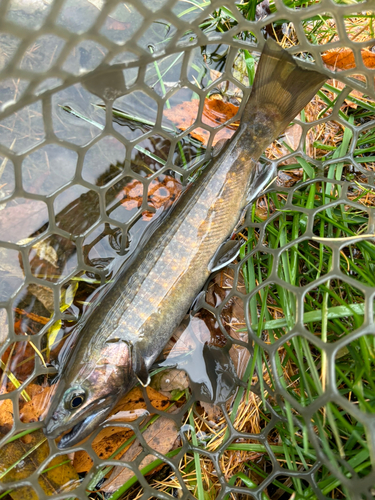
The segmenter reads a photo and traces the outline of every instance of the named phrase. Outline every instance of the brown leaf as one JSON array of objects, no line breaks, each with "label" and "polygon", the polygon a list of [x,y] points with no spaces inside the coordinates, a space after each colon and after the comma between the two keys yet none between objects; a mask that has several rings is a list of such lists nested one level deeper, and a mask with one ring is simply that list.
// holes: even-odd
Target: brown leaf
[{"label": "brown leaf", "polygon": [[200,405],[205,411],[207,415],[208,420],[216,423],[223,415],[221,410],[219,406],[206,402],[202,401],[201,400]]},{"label": "brown leaf", "polygon": [[11,400],[10,399],[0,400],[0,433],[3,435],[7,433],[11,430],[13,423],[13,405]]},{"label": "brown leaf", "polygon": [[[294,150],[298,149],[299,144],[302,134],[302,129],[300,125],[296,124],[295,124],[290,127],[288,127],[284,134],[285,136],[286,141],[290,147]],[[286,152],[289,153],[289,151]]]},{"label": "brown leaf", "polygon": [[[358,105],[351,100],[350,97],[351,96],[364,101],[367,102],[375,102],[372,100],[364,97],[363,93],[355,89],[353,89],[345,100],[346,104],[350,107],[354,109],[357,109]],[[341,90],[345,88],[346,84],[340,81],[336,80],[329,80],[328,83],[334,87]],[[361,77],[364,79],[361,81],[365,82],[366,81],[365,77]],[[363,75],[357,75],[359,78]]]},{"label": "brown leaf", "polygon": [[14,311],[21,315],[23,315],[27,317],[28,318],[32,319],[32,320],[42,324],[45,325],[50,321],[50,318],[45,318],[33,313],[29,313],[26,311],[22,309],[16,308],[15,306]]},{"label": "brown leaf", "polygon": [[[171,419],[166,417],[161,417],[154,423],[143,433],[143,437],[147,444],[154,450],[164,455],[171,450],[178,436],[178,433],[175,422]],[[113,471],[110,478],[102,485],[102,490],[106,492],[112,492],[116,490],[134,475],[130,469],[117,466]],[[138,438],[120,459],[124,462],[131,462],[144,450]],[[157,458],[153,455],[149,454],[140,462],[139,469],[141,470]]]},{"label": "brown leaf", "polygon": [[362,57],[364,64],[367,68],[371,68],[371,69],[375,68],[375,53],[367,49],[362,49],[361,52]]},{"label": "brown leaf", "polygon": [[[2,479],[3,482],[14,481],[19,481],[30,476],[49,455],[50,451],[46,438],[40,429],[23,437],[5,445],[0,450],[0,471],[4,472],[13,465],[22,462],[22,467],[18,466],[13,467]],[[79,479],[78,475],[71,464],[66,455],[61,455],[49,461],[46,467],[49,470],[39,476],[39,483],[45,492],[49,495],[71,490],[77,486]],[[10,496],[15,500],[37,500],[38,497],[32,489],[28,487],[24,487],[10,492]]]},{"label": "brown leaf", "polygon": [[[144,401],[142,388],[136,387],[129,393],[122,398],[111,413],[113,415],[121,411],[129,411],[137,409],[147,409],[146,401]],[[148,386],[146,389],[148,397],[153,407],[158,410],[164,410],[168,406],[169,402],[168,398],[158,392],[151,387]]]},{"label": "brown leaf", "polygon": [[5,309],[1,308],[0,311],[0,346],[5,342],[8,337],[8,320],[7,313]]},{"label": "brown leaf", "polygon": [[53,290],[50,288],[42,285],[31,283],[28,287],[28,291],[38,299],[48,311],[52,313],[54,310],[54,299]]},{"label": "brown leaf", "polygon": [[155,375],[152,379],[151,386],[155,389],[164,393],[169,393],[175,390],[182,390],[186,389],[189,385],[189,379],[184,371],[173,368],[173,369],[163,371]]},{"label": "brown leaf", "polygon": [[[20,419],[24,422],[36,422],[41,419],[45,416],[48,410],[49,402],[53,395],[57,387],[56,383],[55,385],[42,388],[42,390],[36,393],[32,394],[32,386],[28,386],[27,391],[28,395],[31,397],[31,401],[25,403],[20,411]],[[35,384],[36,389],[41,387]]]},{"label": "brown leaf", "polygon": [[352,50],[347,48],[340,48],[338,49],[334,49],[323,54],[322,55],[323,62],[328,66],[332,67],[334,69],[343,69],[341,70],[355,68],[356,64],[355,63],[355,59],[354,54]]},{"label": "brown leaf", "polygon": [[[180,195],[182,191],[182,184],[171,176],[166,176],[162,181],[155,179],[150,182],[147,195],[148,204],[154,208],[157,209],[161,207],[168,208]],[[134,180],[125,185],[123,189],[117,193],[116,198],[121,199],[121,204],[125,209],[130,211],[136,208],[140,208],[143,201],[143,183],[135,178]],[[143,220],[149,221],[153,217],[153,213],[149,211],[143,211],[142,216]]]},{"label": "brown leaf", "polygon": [[[134,434],[131,430],[119,427],[115,425],[104,428],[94,439],[92,445],[95,452],[100,458],[105,459],[112,455],[124,443]],[[146,410],[147,406],[143,396],[142,388],[136,387],[121,399],[110,414],[114,416],[120,412],[128,412],[130,416],[126,420],[119,418],[119,421],[129,421],[133,420],[131,411],[140,410]],[[148,386],[146,389],[148,397],[152,405],[155,409],[162,410],[167,408],[169,403],[169,399],[152,388]],[[84,451],[77,451],[74,457],[74,468],[80,473],[89,471],[93,463],[88,454]],[[124,454],[124,450],[120,453]]]},{"label": "brown leaf", "polygon": [[[244,304],[236,295],[224,305],[221,316],[226,330],[231,337],[236,340],[247,341],[247,333],[238,331],[239,330],[246,327],[246,323],[244,313]],[[230,292],[233,287],[233,270],[225,268],[213,278],[208,288],[206,302],[217,307]],[[238,377],[242,377],[247,365],[249,357],[249,350],[239,345],[233,345],[229,351],[229,353],[234,364]],[[221,331],[215,320],[208,323],[205,318],[205,323],[210,325],[211,335],[212,339],[220,339],[222,335]],[[237,287],[243,294],[245,291],[244,279],[240,273],[238,280]],[[220,342],[215,344],[220,346]]]},{"label": "brown leaf", "polygon": [[[235,116],[239,108],[230,103],[226,103],[220,99],[205,99],[202,117],[202,122],[212,127],[217,127]],[[164,111],[164,115],[171,121],[181,130],[185,130],[193,124],[197,117],[199,106],[199,99],[194,99],[191,101],[185,101]],[[216,133],[213,142],[214,145],[221,140],[230,139],[238,127],[239,121],[228,125]],[[207,146],[210,134],[207,130],[200,128],[196,128],[190,134]]]},{"label": "brown leaf", "polygon": [[[100,459],[106,459],[113,454],[133,435],[133,431],[115,426],[102,429],[108,432],[107,438],[104,434],[100,433],[101,437],[101,441],[93,443],[93,449]],[[79,473],[87,472],[91,469],[93,464],[92,460],[86,451],[80,450],[74,454],[74,458],[73,463],[75,470]],[[114,457],[119,458],[124,451],[123,450]],[[129,448],[129,444],[125,449],[125,450]]]},{"label": "brown leaf", "polygon": [[[348,48],[341,48],[337,49],[334,49],[323,54],[322,55],[323,62],[334,69],[338,69],[345,70],[357,67],[356,66],[354,54],[352,50]],[[375,68],[375,53],[367,49],[362,49],[361,53],[363,61],[366,67],[371,68]]]}]

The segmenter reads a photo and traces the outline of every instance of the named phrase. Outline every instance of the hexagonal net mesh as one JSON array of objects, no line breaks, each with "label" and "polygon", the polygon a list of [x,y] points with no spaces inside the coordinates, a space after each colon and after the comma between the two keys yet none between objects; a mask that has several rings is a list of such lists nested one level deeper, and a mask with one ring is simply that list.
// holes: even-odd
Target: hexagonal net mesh
[{"label": "hexagonal net mesh", "polygon": [[[218,1],[192,0],[144,0],[121,2],[114,0],[3,0],[0,5],[0,320],[1,356],[0,429],[0,473],[2,498],[126,498],[273,499],[374,498],[375,486],[374,370],[375,346],[373,315],[375,254],[374,237],[374,59],[374,3],[325,0]],[[161,208],[172,204],[194,173],[208,162],[215,142],[233,135],[250,90],[261,48],[271,36],[309,67],[325,73],[328,81],[289,127],[265,152],[261,160],[278,169],[277,177],[251,205],[239,233],[246,241],[237,260],[210,280],[203,309],[179,329],[163,354],[193,351],[195,367],[203,365],[205,385],[195,379],[188,361],[183,366],[191,381],[178,370],[155,370],[150,388],[136,388],[119,403],[117,420],[102,425],[87,441],[64,454],[40,431],[55,385],[53,381],[65,343],[76,331],[76,325],[94,305],[98,289],[109,286]],[[237,390],[223,403],[217,395],[219,375],[229,367]]]}]

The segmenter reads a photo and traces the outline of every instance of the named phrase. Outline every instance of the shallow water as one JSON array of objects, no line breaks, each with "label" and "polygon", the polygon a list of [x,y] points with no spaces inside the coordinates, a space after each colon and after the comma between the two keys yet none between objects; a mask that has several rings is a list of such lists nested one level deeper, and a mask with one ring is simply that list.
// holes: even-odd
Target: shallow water
[{"label": "shallow water", "polygon": [[[12,244],[11,249],[0,245],[0,311],[1,341],[6,349],[2,358],[13,378],[1,376],[2,390],[12,393],[22,382],[31,392],[48,386],[75,334],[76,326],[97,299],[98,291],[112,283],[156,218],[162,218],[184,190],[188,179],[205,160],[206,146],[189,134],[179,137],[181,130],[168,118],[163,119],[163,133],[152,133],[157,114],[157,104],[151,93],[161,96],[178,85],[183,57],[182,53],[161,59],[158,69],[152,64],[146,68],[145,81],[148,91],[131,89],[139,73],[137,68],[114,74],[125,93],[113,102],[112,133],[102,133],[106,123],[106,110],[99,80],[62,87],[59,78],[46,78],[35,90],[36,95],[52,94],[48,99],[51,109],[50,124],[59,143],[44,142],[47,132],[40,100],[2,122],[1,144],[20,157],[0,157],[0,237],[3,242]],[[227,400],[235,391],[236,369],[227,349],[216,346],[220,333],[214,340],[209,326],[212,319],[191,318],[191,325],[208,331],[197,336],[188,358],[178,363],[178,368],[186,371],[190,377],[190,388],[196,399],[218,403]],[[188,80],[202,88],[212,83],[224,67],[228,46],[212,45],[191,52]],[[54,65],[64,46],[63,40],[51,35],[39,38],[20,61],[20,68],[35,72],[46,71]],[[83,74],[100,65],[107,52],[99,43],[88,42],[78,45],[66,58],[63,69],[74,75]],[[66,1],[56,22],[77,33],[94,21],[99,11],[95,4],[81,0],[77,2]],[[49,13],[49,2],[36,2],[30,11],[30,3],[13,2],[8,19],[28,27],[37,28]],[[5,106],[19,98],[27,87],[27,82],[12,80],[0,82],[0,104]],[[116,11],[109,16],[104,31],[121,36],[125,27],[121,12]],[[185,87],[168,99],[167,109],[197,98],[192,89]],[[155,23],[155,47],[174,34],[162,23]],[[35,366],[35,350],[29,342],[18,339],[25,334],[35,338],[39,359],[48,369],[43,376]],[[16,51],[18,41],[9,36],[4,39],[9,57]],[[215,91],[233,97],[234,86],[221,84]],[[225,114],[208,119],[211,127],[225,120]],[[172,352],[165,362],[165,366],[176,362]],[[237,106],[242,95],[236,94]],[[145,49],[154,50],[146,44]]]}]

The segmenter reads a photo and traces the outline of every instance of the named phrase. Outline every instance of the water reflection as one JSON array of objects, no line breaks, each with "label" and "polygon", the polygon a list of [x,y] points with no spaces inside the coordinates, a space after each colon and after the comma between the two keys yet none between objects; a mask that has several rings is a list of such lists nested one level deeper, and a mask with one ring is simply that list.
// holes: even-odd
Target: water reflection
[{"label": "water reflection", "polygon": [[164,352],[165,359],[159,365],[167,367],[174,367],[187,373],[190,380],[189,386],[196,401],[208,402],[214,405],[228,401],[242,383],[240,379],[243,375],[248,364],[250,353],[247,347],[247,334],[245,330],[244,304],[237,296],[227,299],[235,286],[238,290],[245,287],[241,274],[235,284],[232,270],[225,268],[213,277],[208,286],[205,301],[209,305],[216,308],[225,301],[219,316],[204,308],[194,315],[187,316],[175,333]]}]

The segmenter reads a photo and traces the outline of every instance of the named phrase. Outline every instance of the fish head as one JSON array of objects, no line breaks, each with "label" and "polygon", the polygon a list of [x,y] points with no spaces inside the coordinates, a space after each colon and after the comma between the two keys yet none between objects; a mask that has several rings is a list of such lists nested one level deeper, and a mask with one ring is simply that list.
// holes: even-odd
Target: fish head
[{"label": "fish head", "polygon": [[131,354],[129,346],[123,341],[106,343],[97,355],[88,353],[79,360],[73,357],[62,375],[56,392],[53,398],[45,421],[44,432],[47,437],[55,439],[70,429],[72,430],[63,436],[57,445],[61,450],[75,445],[91,434],[107,417],[122,395],[129,391],[136,381],[134,374],[131,369]]}]

